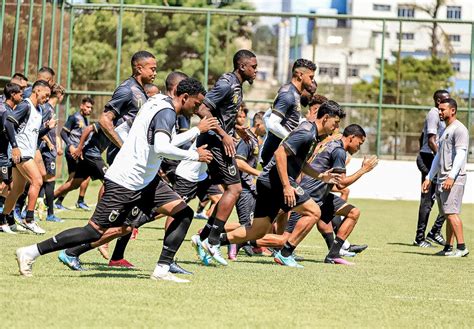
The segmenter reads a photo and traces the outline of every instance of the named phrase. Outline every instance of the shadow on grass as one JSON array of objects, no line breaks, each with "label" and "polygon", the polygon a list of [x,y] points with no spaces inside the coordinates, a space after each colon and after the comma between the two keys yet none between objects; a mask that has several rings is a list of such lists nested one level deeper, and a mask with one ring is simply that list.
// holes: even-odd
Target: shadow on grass
[{"label": "shadow on grass", "polygon": [[417,246],[415,246],[411,243],[394,242],[389,242],[386,244],[391,245],[406,246],[415,247]]},{"label": "shadow on grass", "polygon": [[429,257],[433,256],[438,257],[442,257],[433,253],[426,253],[418,252],[414,252],[402,251],[404,252],[399,252],[397,253],[411,254],[425,256],[429,256]]},{"label": "shadow on grass", "polygon": [[140,227],[139,230],[163,230],[164,232],[164,227],[160,227],[146,226],[142,226],[144,227]]},{"label": "shadow on grass", "polygon": [[81,264],[88,266],[86,267],[87,270],[109,271],[140,271],[140,269],[138,268],[134,268],[114,267],[109,267],[106,263],[90,262],[85,262]]},{"label": "shadow on grass", "polygon": [[149,280],[150,279],[150,275],[143,274],[125,273],[113,273],[110,272],[106,273],[97,273],[85,274],[81,275],[81,277],[102,278],[130,278],[145,279]]}]

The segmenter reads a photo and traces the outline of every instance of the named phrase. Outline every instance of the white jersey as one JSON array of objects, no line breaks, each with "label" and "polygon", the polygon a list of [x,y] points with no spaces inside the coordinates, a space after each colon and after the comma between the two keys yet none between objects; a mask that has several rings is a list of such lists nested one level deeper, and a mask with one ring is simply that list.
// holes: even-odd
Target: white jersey
[{"label": "white jersey", "polygon": [[[204,180],[208,177],[207,170],[207,164],[204,162],[200,162],[188,160],[181,160],[176,169],[175,174],[191,182],[199,182]],[[190,150],[197,150],[196,141],[195,141],[190,148]]]},{"label": "white jersey", "polygon": [[[171,104],[165,100],[167,96],[159,94],[149,99],[140,109],[127,136],[114,161],[106,173],[105,178],[110,180],[130,190],[140,190],[149,184],[156,176],[161,165],[162,159],[155,151],[153,145],[150,144],[148,138],[148,132],[152,121],[156,114],[161,110],[171,108]],[[171,133],[171,139],[176,133],[174,126]]]},{"label": "white jersey", "polygon": [[[29,157],[34,158],[37,147],[38,141],[39,130],[41,129],[42,121],[42,110],[40,106],[36,107],[28,97],[26,100],[28,102],[30,109],[28,119],[23,125],[21,125],[15,137],[16,137],[17,145],[21,152],[21,157]],[[10,157],[11,155],[11,147],[10,149]]]}]

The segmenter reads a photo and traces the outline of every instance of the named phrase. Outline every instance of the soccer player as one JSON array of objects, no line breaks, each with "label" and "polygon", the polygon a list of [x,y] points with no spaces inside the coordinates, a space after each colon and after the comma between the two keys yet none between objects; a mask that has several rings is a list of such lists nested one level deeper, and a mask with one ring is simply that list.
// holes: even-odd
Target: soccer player
[{"label": "soccer player", "polygon": [[22,92],[28,87],[28,78],[22,74],[17,72],[12,77],[10,81],[10,83],[13,83],[19,85]]},{"label": "soccer player", "polygon": [[[446,128],[440,138],[438,150],[432,164],[430,171],[422,185],[422,192],[427,194],[432,183],[437,176],[436,187],[436,197],[440,213],[447,219],[446,232],[446,243],[444,249],[436,254],[451,257],[466,257],[469,253],[464,241],[462,222],[460,216],[464,188],[467,179],[465,166],[467,159],[467,152],[469,140],[469,136],[467,128],[457,119],[457,103],[453,98],[448,98],[440,101],[438,106],[440,118],[446,123]],[[456,239],[457,245],[457,249],[453,250],[454,239]]]},{"label": "soccer player", "polygon": [[148,83],[144,85],[144,89],[146,93],[147,97],[151,97],[159,93],[160,93],[159,87],[154,84],[150,83]]},{"label": "soccer player", "polygon": [[[336,102],[328,101],[322,105],[318,112],[316,122],[304,121],[284,139],[271,160],[257,180],[257,197],[253,221],[251,226],[242,226],[231,232],[222,235],[220,241],[223,246],[232,243],[237,244],[262,238],[271,228],[274,221],[280,210],[287,212],[291,210],[300,214],[302,222],[318,222],[320,215],[320,208],[303,189],[297,184],[296,180],[302,172],[316,179],[331,183],[338,182],[339,175],[328,172],[317,172],[307,163],[321,137],[332,133],[339,125],[340,119],[344,117],[345,113]],[[288,266],[296,266],[296,262],[292,256],[294,250],[308,232],[299,232],[299,226],[285,244],[282,250],[280,259]],[[199,246],[211,253],[212,251],[203,244]]]},{"label": "soccer player", "polygon": [[43,105],[48,100],[51,91],[49,85],[46,81],[38,80],[33,84],[31,96],[20,103],[13,111],[9,113],[5,122],[5,129],[12,148],[11,153],[12,160],[15,165],[12,172],[13,182],[11,190],[5,201],[3,212],[0,216],[0,222],[6,216],[10,216],[18,197],[24,190],[26,183],[29,182],[27,211],[25,220],[20,220],[18,224],[31,231],[37,234],[44,234],[45,232],[34,220],[34,210],[36,202],[43,181],[38,167],[33,159],[37,148],[38,137],[41,137],[51,129],[55,127],[56,123],[54,119],[49,121],[46,127],[42,127],[42,114],[39,105]]},{"label": "soccer player", "polygon": [[[444,122],[440,118],[438,106],[441,101],[450,97],[449,92],[445,90],[438,90],[433,94],[434,106],[430,110],[426,116],[423,127],[420,152],[417,158],[417,165],[421,172],[421,182],[424,181],[431,167],[434,157],[438,150],[438,141],[446,126]],[[413,244],[420,247],[430,247],[432,242],[445,246],[445,241],[441,233],[441,230],[445,220],[444,216],[440,213],[437,217],[430,231],[427,235],[425,241],[425,232],[428,222],[430,213],[434,203],[435,195],[435,188],[436,184],[433,184],[427,193],[421,193],[418,217],[416,236]]]},{"label": "soccer player", "polygon": [[32,265],[36,258],[42,255],[69,247],[90,243],[99,240],[109,228],[122,228],[125,221],[135,207],[139,209],[150,216],[156,211],[173,217],[173,221],[166,232],[163,241],[163,248],[157,264],[151,276],[152,279],[179,282],[189,282],[175,276],[169,272],[169,266],[186,235],[193,216],[193,211],[157,174],[163,156],[178,159],[190,159],[197,161],[209,162],[212,156],[205,146],[198,148],[197,151],[182,150],[172,145],[171,140],[175,133],[176,115],[181,113],[190,116],[200,105],[204,98],[205,90],[197,80],[189,78],[179,83],[176,97],[172,99],[163,95],[157,95],[146,103],[135,120],[127,139],[123,144],[114,162],[106,174],[105,190],[90,221],[85,227],[73,228],[62,232],[55,236],[40,243],[21,248],[16,251],[17,259],[21,275],[32,276]]},{"label": "soccer player", "polygon": [[[54,79],[55,75],[55,73],[53,69],[48,67],[41,67],[38,72],[37,74],[36,81],[39,80],[46,81],[50,88],[52,88],[53,87],[55,83]],[[29,86],[24,88],[23,93],[23,98],[25,99],[29,97],[32,93],[32,86]],[[21,79],[23,77],[19,76],[20,80]]]},{"label": "soccer player", "polygon": [[[68,168],[68,178],[64,185],[70,185],[75,175],[77,167],[77,160],[73,158],[72,154],[75,152],[79,144],[84,129],[89,125],[88,118],[92,112],[94,104],[94,100],[90,97],[86,96],[82,100],[78,111],[68,117],[60,133],[62,139],[66,145],[65,150],[65,156]],[[89,177],[80,184],[79,195],[76,204],[76,208],[86,210],[90,210],[90,207],[85,203],[84,199],[90,179]],[[65,195],[60,195],[55,202],[55,207],[58,209],[67,209],[62,205]]]},{"label": "soccer player", "polygon": [[219,237],[222,232],[242,189],[238,170],[235,158],[235,145],[232,136],[235,130],[245,140],[249,139],[246,131],[240,127],[235,126],[236,115],[242,101],[242,84],[247,80],[251,85],[256,77],[257,69],[257,59],[254,53],[248,50],[240,50],[235,53],[233,60],[234,71],[222,75],[211,90],[207,93],[203,103],[198,112],[199,117],[218,117],[219,125],[216,130],[200,135],[197,140],[197,146],[208,145],[209,149],[213,155],[213,159],[207,167],[213,184],[222,184],[224,192],[213,213],[200,233],[199,238],[211,252],[216,261],[223,265],[227,265],[227,261],[222,256],[219,245]]}]

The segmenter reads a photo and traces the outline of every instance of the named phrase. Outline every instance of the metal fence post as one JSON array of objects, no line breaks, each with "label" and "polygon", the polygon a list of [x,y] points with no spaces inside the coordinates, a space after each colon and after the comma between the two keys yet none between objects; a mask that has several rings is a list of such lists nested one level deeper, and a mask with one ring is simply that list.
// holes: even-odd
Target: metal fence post
[{"label": "metal fence post", "polygon": [[121,0],[120,3],[119,15],[118,19],[117,36],[116,34],[117,40],[116,39],[117,49],[117,58],[116,77],[116,86],[118,86],[120,82],[120,77],[121,59],[122,39],[122,24],[123,14],[124,4],[124,0]]},{"label": "metal fence post", "polygon": [[293,44],[294,52],[294,60],[298,59],[298,50],[299,42],[298,38],[299,28],[299,16],[296,16],[295,19],[295,28],[294,45]]},{"label": "metal fence post", "polygon": [[2,1],[1,7],[0,24],[0,54],[2,53],[3,47],[3,27],[4,23],[5,11],[6,1]]},{"label": "metal fence post", "polygon": [[58,58],[57,77],[57,83],[61,85],[62,66],[63,40],[64,25],[65,5],[65,1],[63,1],[61,7],[60,23],[59,40]]},{"label": "metal fence post", "polygon": [[29,71],[29,63],[31,47],[32,24],[33,20],[34,8],[34,0],[30,0],[30,6],[28,24],[27,39],[26,46],[26,50],[24,66],[24,74],[27,78],[28,77]]},{"label": "metal fence post", "polygon": [[383,92],[384,72],[384,52],[385,40],[386,22],[387,21],[383,20],[382,33],[381,57],[380,70],[379,93],[378,103],[377,124],[376,147],[376,154],[379,158],[380,155],[381,143],[381,137],[382,115]]},{"label": "metal fence post", "polygon": [[38,69],[42,67],[43,65],[43,50],[44,44],[43,46],[44,40],[44,35],[45,23],[46,17],[45,19],[46,13],[46,0],[42,0],[42,11],[41,24],[40,35],[39,46],[38,65]]},{"label": "metal fence post", "polygon": [[71,5],[70,14],[69,38],[68,53],[68,58],[67,79],[67,84],[66,105],[65,118],[66,120],[69,114],[70,104],[70,97],[71,83],[72,55],[73,36],[74,18],[74,7],[72,6]]},{"label": "metal fence post", "polygon": [[474,23],[472,23],[471,26],[471,40],[470,61],[469,79],[468,96],[468,117],[467,121],[469,134],[470,136],[472,132],[472,94],[473,72],[474,50]]},{"label": "metal fence post", "polygon": [[11,72],[10,76],[12,76],[16,71],[16,61],[18,45],[19,27],[20,22],[20,18],[21,2],[17,1],[16,13],[16,17],[14,29],[14,36],[12,53]]},{"label": "metal fence post", "polygon": [[49,59],[48,63],[49,67],[53,67],[53,62],[54,44],[55,26],[56,10],[57,4],[57,0],[53,0],[52,5],[52,10],[51,25],[50,40],[49,55]]},{"label": "metal fence post", "polygon": [[207,91],[208,85],[208,80],[209,60],[210,36],[211,14],[209,10],[207,13],[206,25],[205,46],[205,59],[204,74],[204,78],[203,85]]}]

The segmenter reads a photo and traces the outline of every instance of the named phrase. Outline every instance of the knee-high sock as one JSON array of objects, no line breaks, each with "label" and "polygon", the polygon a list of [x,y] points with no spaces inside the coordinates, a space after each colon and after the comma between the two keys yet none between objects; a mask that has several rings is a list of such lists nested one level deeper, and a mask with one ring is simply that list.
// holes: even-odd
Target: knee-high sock
[{"label": "knee-high sock", "polygon": [[54,193],[55,181],[49,181],[51,182],[46,182],[43,184],[44,192],[45,190],[45,195],[46,203],[48,210],[47,209],[48,216],[54,214]]},{"label": "knee-high sock", "polygon": [[132,234],[131,231],[130,233],[117,239],[117,241],[112,255],[111,260],[119,260],[124,258],[124,253]]},{"label": "knee-high sock", "polygon": [[96,241],[103,235],[96,230],[88,223],[85,227],[79,227],[66,230],[51,238],[41,242],[37,244],[38,250],[41,255],[60,250]]},{"label": "knee-high sock", "polygon": [[162,252],[159,259],[158,264],[170,265],[172,262],[177,251],[181,245],[186,235],[193,218],[194,214],[193,210],[188,206],[177,213],[174,216],[173,214],[174,220],[170,225],[166,231],[163,243],[163,247]]}]

